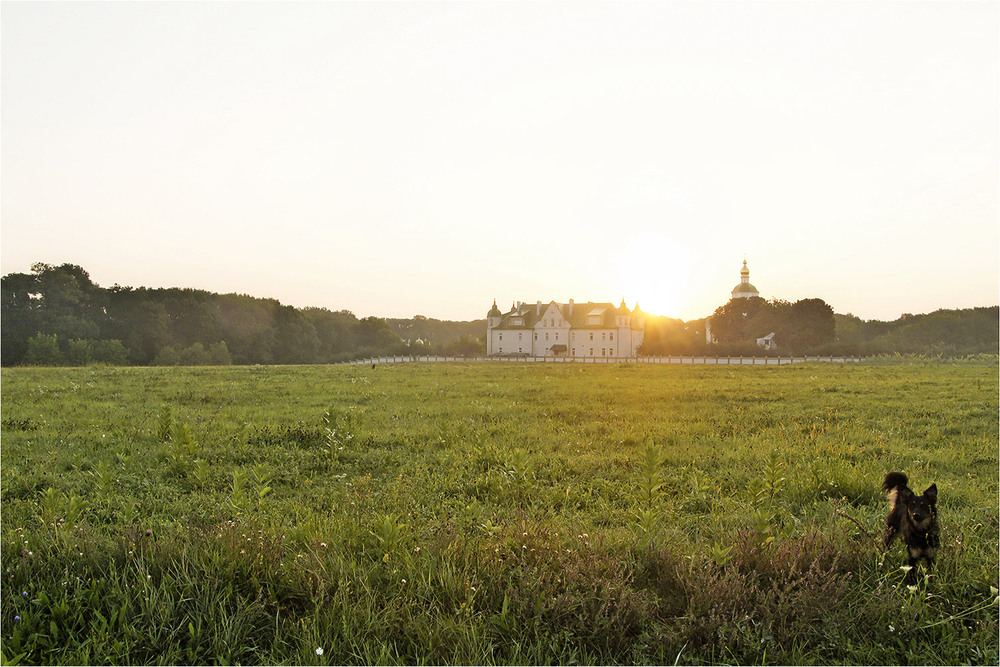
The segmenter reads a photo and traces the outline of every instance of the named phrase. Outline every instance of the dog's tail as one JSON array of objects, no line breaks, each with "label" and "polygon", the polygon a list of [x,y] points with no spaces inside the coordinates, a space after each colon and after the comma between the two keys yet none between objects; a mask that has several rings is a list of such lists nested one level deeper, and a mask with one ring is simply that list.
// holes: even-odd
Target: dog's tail
[{"label": "dog's tail", "polygon": [[908,483],[908,478],[903,472],[890,472],[885,477],[882,487],[884,493],[890,494],[900,488],[907,487]]}]

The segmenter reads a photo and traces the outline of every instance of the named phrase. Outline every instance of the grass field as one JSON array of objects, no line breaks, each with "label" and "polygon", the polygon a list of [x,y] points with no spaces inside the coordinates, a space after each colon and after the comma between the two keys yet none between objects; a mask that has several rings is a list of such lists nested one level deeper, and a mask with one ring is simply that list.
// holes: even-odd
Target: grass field
[{"label": "grass field", "polygon": [[[314,367],[4,369],[2,373],[2,654],[6,663],[367,664],[727,663],[998,664],[998,363],[911,362],[757,367],[520,365],[471,363]],[[911,588],[903,584],[905,558],[898,542],[885,553],[878,542],[887,510],[878,485],[889,470],[904,470],[917,491],[937,483],[943,546],[935,569]]]}]

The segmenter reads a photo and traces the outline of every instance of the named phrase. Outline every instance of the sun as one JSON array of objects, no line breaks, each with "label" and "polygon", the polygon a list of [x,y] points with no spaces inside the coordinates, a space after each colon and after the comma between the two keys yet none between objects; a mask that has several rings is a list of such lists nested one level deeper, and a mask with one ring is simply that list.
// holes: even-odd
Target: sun
[{"label": "sun", "polygon": [[691,265],[688,253],[680,246],[659,235],[643,235],[631,241],[618,257],[622,293],[630,308],[637,302],[644,312],[670,317],[681,318],[689,296],[689,280]]}]

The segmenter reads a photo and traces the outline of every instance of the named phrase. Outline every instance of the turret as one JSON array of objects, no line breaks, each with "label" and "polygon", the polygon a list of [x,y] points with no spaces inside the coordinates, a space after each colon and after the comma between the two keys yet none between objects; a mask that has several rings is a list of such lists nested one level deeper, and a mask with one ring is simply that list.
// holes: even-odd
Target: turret
[{"label": "turret", "polygon": [[492,328],[499,325],[502,315],[502,314],[496,304],[496,300],[494,300],[493,305],[489,312],[487,317],[488,321],[488,328]]}]

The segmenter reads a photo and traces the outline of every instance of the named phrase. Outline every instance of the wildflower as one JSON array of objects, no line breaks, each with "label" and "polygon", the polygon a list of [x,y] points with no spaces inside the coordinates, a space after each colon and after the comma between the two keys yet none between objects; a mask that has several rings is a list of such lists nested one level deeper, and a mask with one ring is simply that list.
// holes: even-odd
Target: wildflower
[{"label": "wildflower", "polygon": [[913,585],[908,585],[907,588],[910,592],[914,592],[917,591],[918,587],[919,586]]},{"label": "wildflower", "polygon": [[408,583],[406,582],[408,581],[404,578],[405,579],[401,579],[401,583],[404,584]]},{"label": "wildflower", "polygon": [[20,621],[20,616],[15,616],[14,619],[15,622]]},{"label": "wildflower", "polygon": [[324,652],[324,649],[321,647],[317,647],[319,648],[316,648],[315,652],[317,656],[322,656]]},{"label": "wildflower", "polygon": [[27,591],[23,591],[25,592],[22,592],[22,596],[24,597],[28,597],[28,595]]},{"label": "wildflower", "polygon": [[911,569],[912,571],[912,566],[908,565],[904,566],[901,566],[900,569],[901,570],[908,573]]},{"label": "wildflower", "polygon": [[893,625],[889,624],[889,628],[890,632],[895,632],[895,629]]},{"label": "wildflower", "polygon": [[320,545],[320,547],[325,548],[327,547],[327,544],[325,542],[321,542]]}]

